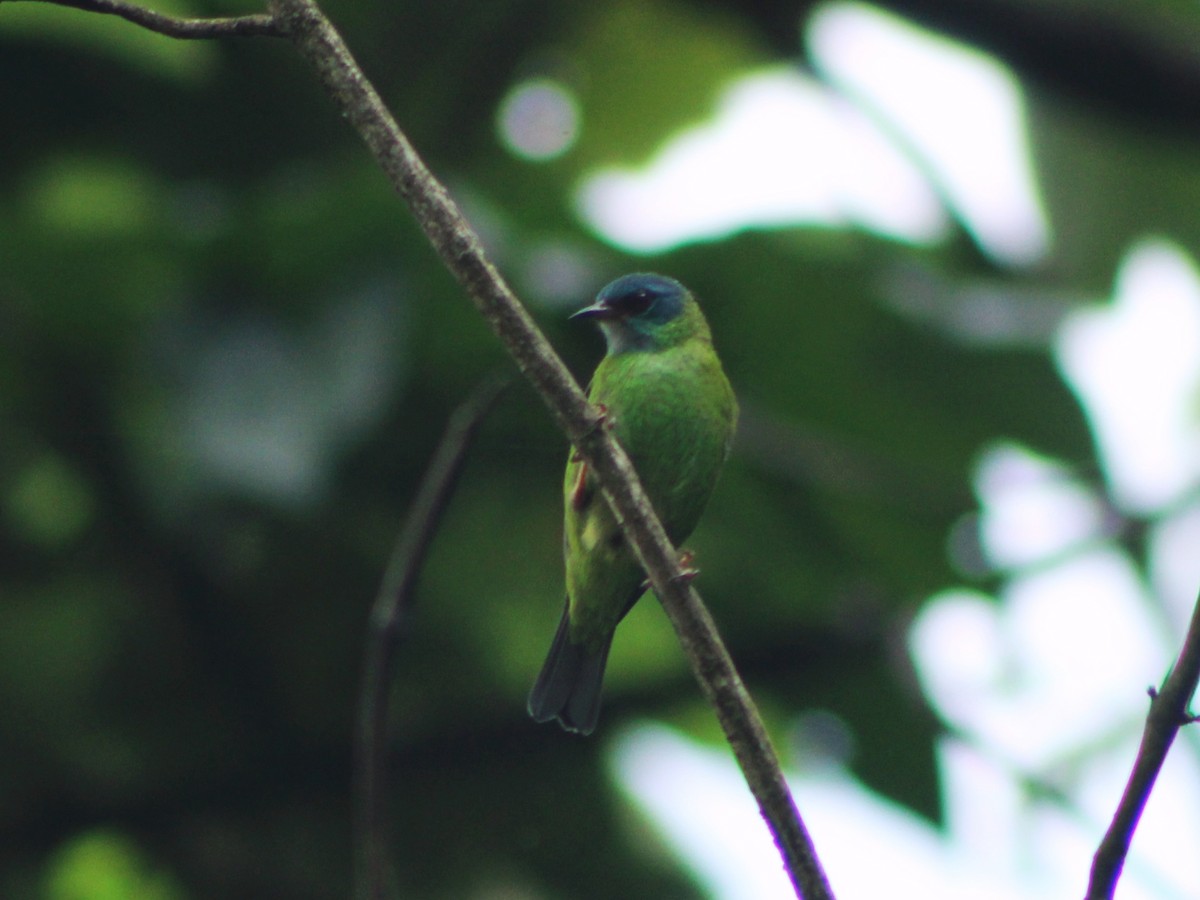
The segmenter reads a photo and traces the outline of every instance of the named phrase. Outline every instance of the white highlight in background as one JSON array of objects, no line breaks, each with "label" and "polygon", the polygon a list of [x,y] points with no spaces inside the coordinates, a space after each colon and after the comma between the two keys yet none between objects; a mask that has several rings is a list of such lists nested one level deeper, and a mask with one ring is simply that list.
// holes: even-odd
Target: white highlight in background
[{"label": "white highlight in background", "polygon": [[999,443],[986,450],[976,467],[975,486],[983,510],[980,519],[981,544],[990,563],[998,569],[1032,565],[1049,559],[1102,534],[1104,522],[1104,507],[1093,491],[1071,475],[1064,466],[1011,443]]},{"label": "white highlight in background", "polygon": [[669,140],[657,156],[641,169],[602,170],[583,181],[576,196],[581,218],[607,239],[633,252],[657,252],[686,242],[718,238],[745,228],[814,225],[863,228],[892,239],[929,244],[947,236],[948,217],[942,202],[949,202],[984,252],[1005,265],[1028,265],[1045,256],[1051,240],[1028,156],[1021,92],[1013,76],[998,63],[859,3],[830,4],[814,15],[807,33],[813,56],[848,97],[790,69],[768,69],[737,81],[725,92],[712,119]]},{"label": "white highlight in background", "polygon": [[551,79],[539,78],[522,82],[514,86],[502,100],[497,112],[497,129],[506,148],[515,155],[533,161],[547,161],[562,155],[573,146],[579,134],[579,108],[574,95],[562,84]]},{"label": "white highlight in background", "polygon": [[1034,172],[1029,156],[1020,86],[1009,70],[992,58],[932,34],[864,3],[830,3],[813,14],[806,34],[813,58],[834,82],[871,106],[911,148],[983,249],[997,261],[1015,265],[1029,265],[1046,255],[1050,242],[1049,227],[1037,195]]},{"label": "white highlight in background", "polygon": [[[644,726],[630,731],[619,742],[613,757],[619,781],[718,900],[770,900],[795,897],[765,823],[728,753],[703,747],[664,727]],[[789,781],[832,886],[841,900],[866,900],[894,896],[918,896],[926,900],[1037,900],[1054,896],[961,852],[951,839],[914,814],[870,792],[836,766],[829,766]]]},{"label": "white highlight in background", "polygon": [[642,170],[606,170],[585,179],[578,192],[577,205],[584,220],[610,241],[636,252],[653,252],[698,239],[714,239],[747,227],[808,224],[857,225],[900,240],[930,242],[945,234],[946,219],[932,191],[918,172],[863,114],[814,81],[789,69],[771,69],[741,79],[726,91],[711,122],[678,135]]},{"label": "white highlight in background", "polygon": [[1065,377],[1079,395],[1088,414],[1115,500],[1128,510],[1145,513],[1169,505],[1200,480],[1200,298],[1200,276],[1191,260],[1178,247],[1161,240],[1150,240],[1132,249],[1120,267],[1111,305],[1072,314],[1063,325],[1056,350]]},{"label": "white highlight in background", "polygon": [[958,589],[931,598],[916,618],[909,639],[923,691],[946,718],[967,735],[1024,771],[1039,772],[1124,729],[1136,731],[1147,706],[1142,687],[1161,679],[1164,650],[1146,615],[1148,604],[1134,568],[1124,554],[1105,548],[1079,554],[1050,568],[1012,579],[998,601]]}]

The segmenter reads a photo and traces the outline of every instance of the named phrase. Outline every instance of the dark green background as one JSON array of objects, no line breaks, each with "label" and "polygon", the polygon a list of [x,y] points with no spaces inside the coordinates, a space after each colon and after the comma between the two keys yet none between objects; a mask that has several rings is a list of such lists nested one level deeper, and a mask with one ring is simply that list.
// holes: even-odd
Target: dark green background
[{"label": "dark green background", "polygon": [[[292,48],[279,39],[176,43],[123,22],[39,3],[0,4],[0,895],[74,897],[69,879],[100,870],[149,897],[344,897],[351,881],[350,747],[366,615],[392,542],[446,417],[485,373],[512,367]],[[629,258],[582,228],[570,191],[595,164],[640,163],[679,128],[705,119],[728,80],[765,63],[806,64],[799,36],[809,3],[341,1],[326,8],[410,136],[484,233],[497,263],[581,378],[602,349],[597,336],[564,320],[588,299],[541,296],[529,262],[544,248],[565,246],[587,263],[587,291],[632,268],[670,272],[700,293],[745,415],[734,457],[692,545],[704,570],[699,585],[782,747],[802,710],[832,710],[855,735],[854,770],[866,783],[936,821],[940,812],[931,747],[939,725],[916,689],[904,648],[906,621],[930,592],[973,576],[950,567],[946,536],[972,509],[970,466],[990,440],[1013,439],[1099,480],[1085,420],[1038,337],[994,347],[962,342],[884,301],[899,277],[930,286],[928,302],[948,315],[979,286],[1025,298],[1031,323],[1052,322],[1075,303],[1103,301],[1122,252],[1145,232],[1197,246],[1200,13],[1191,2],[892,2],[890,8],[977,45],[1012,65],[1026,88],[1032,151],[1055,239],[1053,256],[1031,271],[998,270],[961,230],[939,247],[917,249],[849,231],[801,228],[746,233],[648,258]],[[527,720],[523,700],[548,644],[562,601],[558,485],[567,447],[530,388],[514,386],[485,423],[422,579],[412,634],[399,661],[393,749],[398,879],[407,896],[458,899],[510,884],[561,897],[696,897],[701,889],[653,842],[613,789],[605,764],[606,743],[633,717],[659,717],[709,741],[719,739],[659,609],[645,602],[620,632],[600,732],[584,741]],[[506,88],[533,74],[561,78],[581,99],[582,139],[568,155],[544,165],[514,160],[497,142],[493,114]],[[175,11],[201,15],[256,11],[202,3]]]}]

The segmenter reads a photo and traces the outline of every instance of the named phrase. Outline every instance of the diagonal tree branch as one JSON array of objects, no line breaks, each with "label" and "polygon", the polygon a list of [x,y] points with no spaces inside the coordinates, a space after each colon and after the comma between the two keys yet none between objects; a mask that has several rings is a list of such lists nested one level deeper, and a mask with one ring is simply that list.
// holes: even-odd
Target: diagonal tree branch
[{"label": "diagonal tree branch", "polygon": [[702,691],[714,709],[745,778],[769,826],[797,895],[808,900],[830,900],[834,898],[756,707],[745,688],[707,610],[684,571],[626,455],[536,325],[487,258],[479,240],[443,187],[431,174],[379,98],[340,37],[313,0],[268,0],[272,14],[225,19],[191,20],[166,16],[117,0],[43,0],[94,12],[113,14],[164,35],[186,39],[242,35],[287,36],[314,69],[339,110],[361,136],[396,191],[404,199],[429,240],[546,403],[560,427],[597,474],[606,497],[637,554],[675,630]]},{"label": "diagonal tree branch", "polygon": [[484,254],[480,242],[443,187],[429,172],[376,94],[339,35],[312,0],[270,0],[278,22],[313,67],[341,113],[359,133],[396,190],[407,203],[435,249],[505,345],[526,377],[533,383],[568,437],[597,473],[607,497],[639,557],[675,629],[703,691],[714,708],[750,788],[770,826],[797,894],[810,900],[826,900],[833,895],[788,788],[763,723],[695,589],[687,583],[676,555],[649,503],[629,459],[600,419],[540,331]]},{"label": "diagonal tree branch", "polygon": [[1111,823],[1094,856],[1086,900],[1111,900],[1142,813],[1170,748],[1181,727],[1197,720],[1188,710],[1200,679],[1200,598],[1198,598],[1180,655],[1159,690],[1150,689],[1151,704],[1138,753],[1129,779]]},{"label": "diagonal tree branch", "polygon": [[[262,14],[223,18],[196,19],[175,17],[120,0],[40,0],[44,2],[102,14],[115,15],[154,32],[178,39],[208,39],[233,36],[284,36],[271,15]],[[0,2],[15,2],[15,0],[0,0]]]}]

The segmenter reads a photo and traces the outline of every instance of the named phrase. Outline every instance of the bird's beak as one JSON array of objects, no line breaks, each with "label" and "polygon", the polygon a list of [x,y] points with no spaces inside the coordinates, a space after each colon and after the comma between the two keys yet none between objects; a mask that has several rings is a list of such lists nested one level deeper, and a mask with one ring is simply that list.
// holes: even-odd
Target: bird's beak
[{"label": "bird's beak", "polygon": [[597,302],[578,311],[570,316],[570,320],[580,320],[597,319],[602,321],[612,319],[620,316],[613,308],[601,302]]}]

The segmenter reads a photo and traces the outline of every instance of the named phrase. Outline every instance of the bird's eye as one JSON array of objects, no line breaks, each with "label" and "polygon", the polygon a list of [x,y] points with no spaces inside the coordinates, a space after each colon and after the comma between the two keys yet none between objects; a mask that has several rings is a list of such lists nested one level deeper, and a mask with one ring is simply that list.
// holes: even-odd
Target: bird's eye
[{"label": "bird's eye", "polygon": [[653,303],[655,298],[651,292],[644,290],[636,290],[619,297],[613,305],[626,315],[635,316],[647,311]]}]

